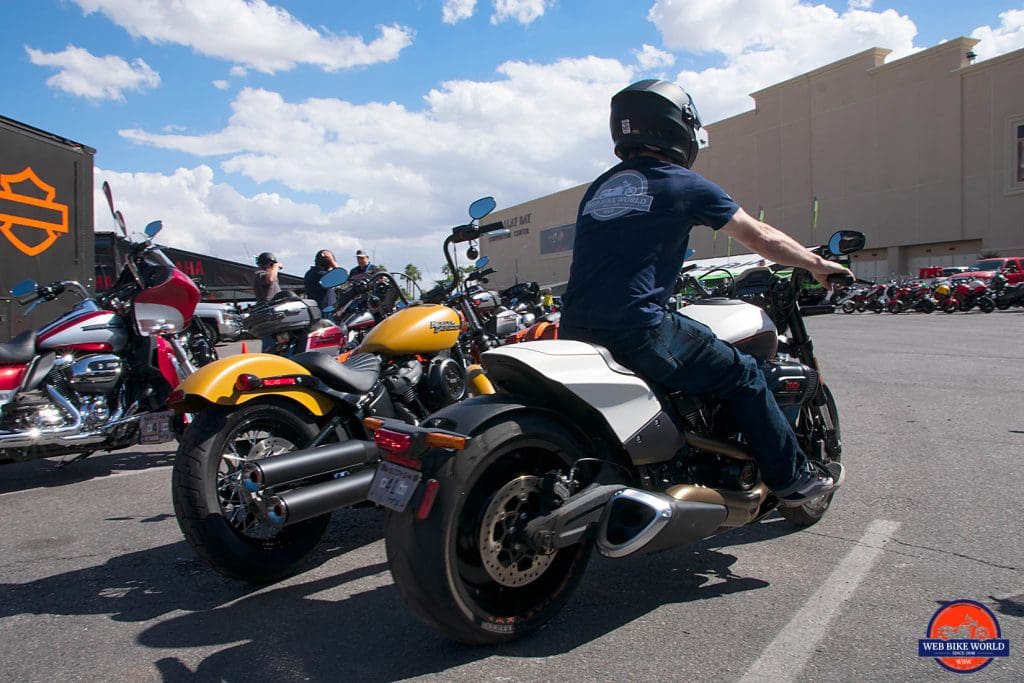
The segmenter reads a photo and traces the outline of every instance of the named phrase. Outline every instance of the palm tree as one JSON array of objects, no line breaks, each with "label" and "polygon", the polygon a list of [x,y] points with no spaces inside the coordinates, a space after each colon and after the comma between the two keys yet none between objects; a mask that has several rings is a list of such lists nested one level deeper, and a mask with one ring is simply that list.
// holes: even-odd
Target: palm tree
[{"label": "palm tree", "polygon": [[414,290],[417,282],[422,279],[422,274],[416,265],[409,263],[404,267],[404,273],[407,283],[408,293],[410,297],[414,296]]}]

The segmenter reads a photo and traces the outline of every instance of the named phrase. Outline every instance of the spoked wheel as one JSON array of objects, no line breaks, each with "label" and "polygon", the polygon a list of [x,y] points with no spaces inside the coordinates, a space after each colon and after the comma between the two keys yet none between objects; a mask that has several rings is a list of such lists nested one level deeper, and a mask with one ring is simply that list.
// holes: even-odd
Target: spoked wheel
[{"label": "spoked wheel", "polygon": [[317,433],[317,427],[307,416],[297,413],[298,409],[276,404],[257,404],[234,410],[215,408],[200,411],[186,431],[177,453],[172,478],[172,495],[177,520],[186,539],[199,555],[221,574],[256,583],[268,582],[291,574],[319,542],[330,520],[329,514],[283,528],[271,525],[256,514],[251,494],[241,484],[240,469],[247,462],[303,448]]},{"label": "spoked wheel", "polygon": [[[797,427],[797,435],[804,450],[809,456],[813,453],[820,452],[825,463],[841,461],[842,442],[837,408],[832,393],[824,383],[821,388],[824,401],[822,406],[816,406],[813,401],[803,407]],[[779,507],[778,512],[789,521],[800,526],[809,526],[819,521],[828,509],[836,492],[831,493],[810,501],[799,507]]]},{"label": "spoked wheel", "polygon": [[542,627],[554,616],[576,588],[589,558],[592,544],[589,540],[566,548],[546,552],[536,548],[524,534],[525,524],[550,509],[551,501],[542,484],[552,472],[567,472],[571,463],[584,455],[580,445],[568,431],[547,419],[520,416],[506,420],[474,436],[470,446],[456,457],[448,459],[432,476],[441,483],[436,503],[427,519],[419,522],[411,510],[389,516],[386,534],[386,545],[391,571],[400,594],[416,615],[451,639],[467,643],[494,643],[510,640]]},{"label": "spoked wheel", "polygon": [[850,314],[854,313],[857,309],[856,305],[852,302],[848,301],[843,303],[841,308],[844,314]]}]

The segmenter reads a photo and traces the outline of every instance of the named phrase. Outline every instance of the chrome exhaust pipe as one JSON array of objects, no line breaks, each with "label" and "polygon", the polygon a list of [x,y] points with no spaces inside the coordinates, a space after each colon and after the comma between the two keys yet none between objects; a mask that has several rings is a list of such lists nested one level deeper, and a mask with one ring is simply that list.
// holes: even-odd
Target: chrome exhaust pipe
[{"label": "chrome exhaust pipe", "polygon": [[47,384],[45,388],[50,398],[71,416],[72,420],[70,425],[53,429],[35,429],[4,434],[0,434],[0,448],[18,448],[57,444],[61,446],[60,440],[81,434],[82,416],[75,406],[51,386]]},{"label": "chrome exhaust pipe", "polygon": [[603,510],[597,538],[597,546],[602,555],[613,558],[623,557],[639,551],[652,552],[691,543],[711,535],[722,526],[728,515],[729,511],[725,504],[710,503],[690,500],[678,500],[669,495],[628,488],[619,491],[610,497]]},{"label": "chrome exhaust pipe", "polygon": [[255,494],[265,488],[299,480],[370,462],[377,459],[379,451],[373,441],[352,440],[303,450],[295,451],[246,463],[242,468],[241,477],[245,488]]},{"label": "chrome exhaust pipe", "polygon": [[287,526],[344,508],[366,500],[376,469],[368,468],[354,474],[307,486],[295,488],[268,499],[266,505],[268,522],[276,526]]}]

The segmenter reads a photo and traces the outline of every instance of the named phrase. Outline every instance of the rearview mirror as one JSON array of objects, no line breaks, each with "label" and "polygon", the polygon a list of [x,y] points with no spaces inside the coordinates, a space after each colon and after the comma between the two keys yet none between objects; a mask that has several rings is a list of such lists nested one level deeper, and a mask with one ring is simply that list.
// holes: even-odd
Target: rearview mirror
[{"label": "rearview mirror", "polygon": [[331,288],[339,286],[345,283],[348,279],[348,271],[342,267],[337,267],[325,274],[320,280],[320,285],[325,288]]},{"label": "rearview mirror", "polygon": [[850,230],[841,230],[833,234],[828,243],[828,250],[835,255],[841,255],[853,253],[859,251],[864,248],[866,242],[866,238],[864,234],[858,231]]},{"label": "rearview mirror", "polygon": [[162,221],[156,220],[158,221],[153,221],[146,225],[144,232],[148,238],[152,238],[159,233],[162,229]]},{"label": "rearview mirror", "polygon": [[493,211],[496,206],[496,202],[493,197],[488,196],[479,199],[473,202],[469,207],[469,216],[475,220],[481,219]]},{"label": "rearview mirror", "polygon": [[479,258],[475,263],[475,269],[479,270],[485,267],[489,262],[489,257],[485,256]]},{"label": "rearview mirror", "polygon": [[34,292],[37,288],[37,284],[34,280],[28,279],[15,284],[10,290],[11,296],[18,298]]}]

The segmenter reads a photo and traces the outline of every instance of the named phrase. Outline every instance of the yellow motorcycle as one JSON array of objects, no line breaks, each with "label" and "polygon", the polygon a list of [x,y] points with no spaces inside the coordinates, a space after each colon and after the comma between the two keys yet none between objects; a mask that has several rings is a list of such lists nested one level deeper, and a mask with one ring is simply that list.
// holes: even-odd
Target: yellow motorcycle
[{"label": "yellow motorcycle", "polygon": [[[267,354],[243,354],[221,359],[203,367],[180,384],[168,401],[173,411],[193,416],[181,439],[173,467],[172,495],[176,517],[184,536],[197,554],[223,575],[259,583],[291,575],[322,539],[332,511],[364,502],[379,458],[372,434],[362,425],[365,418],[394,418],[417,426],[431,413],[468,396],[495,392],[480,368],[471,362],[471,346],[491,344],[470,305],[458,295],[459,279],[457,273],[448,289],[450,305],[408,303],[402,295],[403,307],[373,327],[354,351],[337,358],[313,350],[288,358]],[[456,227],[444,244],[447,259],[449,243],[466,241],[502,229],[501,223],[480,226],[478,221],[492,211],[496,203],[489,196],[470,205],[471,224]],[[348,274],[339,267],[322,278],[325,288],[342,285]]]}]

